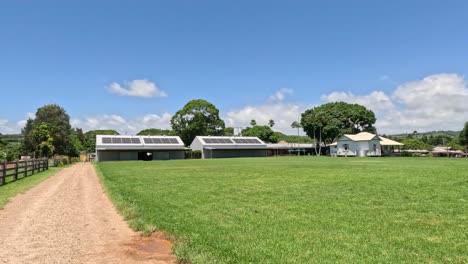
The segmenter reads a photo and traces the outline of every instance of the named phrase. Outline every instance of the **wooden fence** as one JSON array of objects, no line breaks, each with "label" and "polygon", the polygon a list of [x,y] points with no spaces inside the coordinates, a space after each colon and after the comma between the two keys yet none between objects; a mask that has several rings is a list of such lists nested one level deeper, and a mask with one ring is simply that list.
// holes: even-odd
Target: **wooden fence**
[{"label": "wooden fence", "polygon": [[32,160],[25,160],[10,162],[5,161],[0,163],[0,185],[6,184],[8,178],[12,178],[11,182],[12,181],[29,176],[41,171],[48,170],[49,166],[49,159],[36,159]]}]

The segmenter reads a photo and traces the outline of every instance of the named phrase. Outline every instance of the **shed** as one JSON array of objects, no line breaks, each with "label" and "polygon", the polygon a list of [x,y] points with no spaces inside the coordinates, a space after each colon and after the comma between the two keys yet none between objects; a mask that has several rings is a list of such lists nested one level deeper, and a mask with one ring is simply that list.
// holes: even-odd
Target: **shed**
[{"label": "shed", "polygon": [[240,137],[206,136],[197,136],[193,141],[189,147],[194,151],[201,151],[202,159],[221,158],[253,157],[267,157],[267,145],[257,137]]},{"label": "shed", "polygon": [[130,136],[98,135],[96,137],[96,161],[111,161],[134,160],[158,160],[181,159],[185,159],[185,147],[183,141],[177,136]]}]

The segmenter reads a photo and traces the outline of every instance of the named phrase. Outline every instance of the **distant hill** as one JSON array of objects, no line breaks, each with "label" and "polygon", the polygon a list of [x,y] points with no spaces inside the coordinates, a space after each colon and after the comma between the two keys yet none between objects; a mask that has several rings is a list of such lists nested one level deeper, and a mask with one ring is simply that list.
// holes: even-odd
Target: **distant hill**
[{"label": "distant hill", "polygon": [[[424,136],[422,135],[430,136],[430,135],[434,136],[441,135],[445,135],[454,138],[459,136],[460,131],[454,131],[448,130],[446,131],[434,131],[418,133],[414,134],[414,136],[419,137]],[[405,134],[400,134],[388,135],[394,138],[398,138],[405,137],[409,134],[412,134],[413,133],[408,133],[408,134],[404,133]]]},{"label": "distant hill", "polygon": [[22,139],[23,138],[21,134],[5,134],[7,135],[0,134],[0,140],[6,143],[19,143]]}]

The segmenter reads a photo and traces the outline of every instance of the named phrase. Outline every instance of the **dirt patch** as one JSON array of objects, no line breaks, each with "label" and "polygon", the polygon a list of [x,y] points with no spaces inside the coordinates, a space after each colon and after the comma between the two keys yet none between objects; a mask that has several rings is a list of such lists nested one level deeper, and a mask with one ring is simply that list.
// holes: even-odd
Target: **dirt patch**
[{"label": "dirt patch", "polygon": [[149,237],[142,237],[137,233],[131,230],[123,219],[117,212],[105,193],[92,166],[86,163],[81,163],[65,169],[24,193],[17,196],[10,201],[0,213],[0,263],[131,263],[176,263],[176,259],[172,252],[172,244],[160,231]]}]

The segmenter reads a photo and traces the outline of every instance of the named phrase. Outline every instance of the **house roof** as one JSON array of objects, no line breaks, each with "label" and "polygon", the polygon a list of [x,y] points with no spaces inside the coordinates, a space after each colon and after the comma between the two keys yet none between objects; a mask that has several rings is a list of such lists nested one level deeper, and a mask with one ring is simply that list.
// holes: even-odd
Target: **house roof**
[{"label": "house roof", "polygon": [[[371,140],[376,139],[376,136],[380,141],[380,145],[385,146],[401,146],[405,145],[399,142],[388,139],[371,133],[366,132],[362,132],[355,135],[347,134],[343,135],[343,136],[348,138],[353,141],[367,141]],[[337,142],[333,142],[335,143],[330,144],[330,146],[334,146],[337,145]]]},{"label": "house roof", "polygon": [[379,136],[380,140],[381,140],[380,145],[385,146],[402,146],[405,145],[401,143],[393,140],[390,140],[390,139]]},{"label": "house roof", "polygon": [[368,141],[374,139],[376,136],[377,135],[366,132],[361,132],[359,133],[354,135],[350,134],[345,134],[344,136],[352,140],[353,141]]}]

